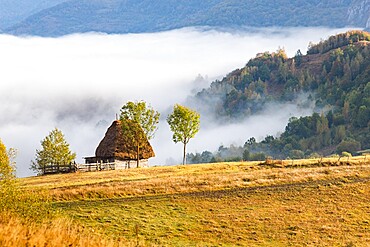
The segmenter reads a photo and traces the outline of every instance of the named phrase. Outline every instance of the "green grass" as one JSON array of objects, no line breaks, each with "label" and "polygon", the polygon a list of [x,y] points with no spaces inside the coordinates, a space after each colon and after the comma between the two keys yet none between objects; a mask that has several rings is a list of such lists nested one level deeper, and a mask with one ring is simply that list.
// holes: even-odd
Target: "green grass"
[{"label": "green grass", "polygon": [[225,163],[221,164],[168,167],[159,167],[110,172],[59,175],[24,179],[24,190],[36,190],[44,185],[53,201],[52,207],[65,217],[73,219],[75,223],[98,234],[117,241],[127,240],[139,246],[367,246],[370,240],[370,162],[362,159],[361,162],[341,163],[320,166],[306,161],[295,162],[295,167],[290,163],[277,167],[252,163]]},{"label": "green grass", "polygon": [[206,246],[222,244],[224,246],[286,246],[291,245],[296,246],[301,244],[327,246],[344,246],[349,243],[353,243],[357,246],[365,246],[370,240],[370,217],[369,190],[370,181],[352,181],[344,182],[340,181],[324,184],[318,184],[269,187],[263,188],[225,191],[209,193],[197,193],[173,196],[160,196],[124,199],[58,203],[54,206],[86,226],[113,237],[123,236],[128,239],[134,239],[138,238],[143,245],[178,246]]}]

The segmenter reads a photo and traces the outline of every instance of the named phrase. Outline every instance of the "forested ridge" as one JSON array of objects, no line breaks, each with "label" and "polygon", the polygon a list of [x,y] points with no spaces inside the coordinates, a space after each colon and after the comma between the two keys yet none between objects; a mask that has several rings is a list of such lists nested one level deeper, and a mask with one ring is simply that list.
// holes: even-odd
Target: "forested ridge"
[{"label": "forested ridge", "polygon": [[195,0],[159,0],[155,1],[147,0],[69,0],[34,14],[15,25],[4,28],[4,32],[22,35],[27,34],[43,36],[57,36],[79,32],[132,33],[155,32],[195,26],[222,27],[227,28],[286,26],[291,27],[314,26],[337,27],[354,26],[366,28],[369,16],[366,6],[366,0],[319,0],[305,1],[301,0],[291,1],[281,0],[277,1],[261,0],[257,1],[253,0],[238,1],[234,0],[205,0],[201,1]]},{"label": "forested ridge", "polygon": [[[257,158],[250,156],[257,155],[261,159],[267,156],[283,158],[289,157],[296,158],[325,155],[336,153],[348,152],[355,154],[357,150],[370,148],[370,59],[370,33],[359,31],[350,31],[330,38],[317,44],[309,44],[307,55],[303,55],[299,50],[293,58],[288,58],[282,48],[272,53],[267,52],[258,54],[255,58],[250,60],[245,67],[234,71],[221,80],[214,81],[210,87],[198,93],[196,97],[204,105],[211,104],[216,107],[215,113],[221,118],[240,119],[262,110],[266,104],[273,102],[292,102],[302,94],[308,95],[308,99],[314,102],[316,111],[312,116],[291,118],[283,133],[277,138],[273,132],[260,142],[256,141],[255,136],[248,139],[243,147],[220,147],[217,153],[206,152],[204,160],[198,155],[199,162],[221,159],[246,159]],[[194,158],[197,154],[190,154],[190,159]]]}]

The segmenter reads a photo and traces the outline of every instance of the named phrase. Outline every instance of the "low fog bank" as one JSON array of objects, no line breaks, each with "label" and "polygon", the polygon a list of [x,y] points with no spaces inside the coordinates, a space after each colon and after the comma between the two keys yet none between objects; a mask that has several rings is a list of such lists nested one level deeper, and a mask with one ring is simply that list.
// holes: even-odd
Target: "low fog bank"
[{"label": "low fog bank", "polygon": [[[257,141],[261,141],[268,135],[279,136],[284,130],[290,118],[294,116],[307,116],[312,114],[316,110],[314,102],[310,101],[307,94],[302,93],[294,102],[286,103],[269,103],[262,111],[246,117],[233,123],[229,118],[223,122],[215,118],[215,116],[205,114],[201,115],[201,128],[195,138],[191,140],[187,150],[188,153],[201,153],[204,151],[209,151],[213,153],[218,150],[221,145],[226,146],[234,145],[242,147],[249,138],[254,137]],[[161,156],[165,156],[169,154],[177,154],[182,152],[182,145],[175,146],[170,143],[162,144],[166,147],[156,152],[161,152]],[[183,161],[177,156],[166,158],[165,165],[172,165],[181,163]],[[170,138],[172,136],[166,131],[159,131],[157,141]]]},{"label": "low fog bank", "polygon": [[[188,28],[166,32],[150,34],[109,35],[101,34],[78,34],[58,38],[16,37],[0,34],[0,80],[1,84],[0,97],[0,137],[7,147],[12,147],[18,149],[17,168],[17,175],[21,177],[34,175],[29,169],[30,161],[34,158],[35,150],[40,148],[40,141],[55,127],[62,130],[72,150],[77,153],[77,162],[83,162],[82,157],[94,155],[95,149],[123,104],[129,100],[145,100],[162,113],[162,119],[156,136],[152,143],[157,156],[150,161],[152,165],[172,164],[181,161],[181,145],[172,143],[171,133],[165,119],[174,104],[185,102],[186,98],[215,79],[222,77],[233,70],[244,66],[248,60],[260,52],[275,51],[280,47],[284,47],[290,57],[299,49],[304,52],[310,41],[317,42],[321,39],[347,30],[341,29],[312,28],[286,29],[261,29],[257,32],[204,30]],[[269,107],[261,114],[251,117],[239,123],[227,124],[212,124],[207,116],[202,116],[202,129],[189,144],[189,152],[208,150],[216,150],[220,144],[243,143],[251,136],[261,137],[283,131],[290,116],[309,114],[311,109],[301,112],[294,104],[281,106],[276,109]],[[199,81],[199,75],[207,79]]]}]

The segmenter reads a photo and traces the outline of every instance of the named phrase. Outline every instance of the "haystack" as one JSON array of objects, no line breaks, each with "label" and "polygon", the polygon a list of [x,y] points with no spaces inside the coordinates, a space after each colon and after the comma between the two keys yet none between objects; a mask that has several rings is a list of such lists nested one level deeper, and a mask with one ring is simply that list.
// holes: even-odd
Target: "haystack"
[{"label": "haystack", "polygon": [[[97,158],[102,159],[113,158],[123,160],[137,160],[137,149],[136,145],[133,140],[128,139],[129,133],[124,133],[119,120],[115,120],[112,124],[108,129],[104,137],[97,148],[95,154]],[[140,159],[148,159],[155,156],[152,147],[147,139],[140,148]],[[129,124],[135,124],[133,121]]]}]

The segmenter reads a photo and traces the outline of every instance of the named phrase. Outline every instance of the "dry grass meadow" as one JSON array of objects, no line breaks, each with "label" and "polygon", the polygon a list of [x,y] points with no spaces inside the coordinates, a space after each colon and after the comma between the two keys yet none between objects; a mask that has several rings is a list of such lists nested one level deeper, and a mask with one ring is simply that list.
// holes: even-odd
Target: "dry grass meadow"
[{"label": "dry grass meadow", "polygon": [[370,246],[370,157],[360,157],[329,159],[296,160],[257,162],[244,162],[145,168],[117,171],[66,174],[24,178],[20,180],[22,193],[35,195],[42,200],[48,200],[50,207],[48,212],[51,216],[34,222],[19,215],[1,214],[0,219],[0,246],[7,246],[346,246]]}]

